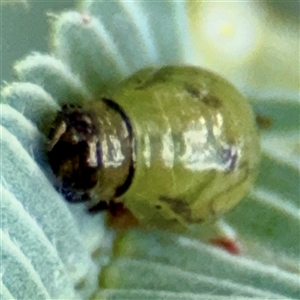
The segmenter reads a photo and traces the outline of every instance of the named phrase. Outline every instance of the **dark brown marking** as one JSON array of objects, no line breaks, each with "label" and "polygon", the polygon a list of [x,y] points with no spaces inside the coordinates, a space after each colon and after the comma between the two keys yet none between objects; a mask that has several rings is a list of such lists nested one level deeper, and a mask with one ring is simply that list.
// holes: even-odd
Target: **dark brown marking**
[{"label": "dark brown marking", "polygon": [[189,84],[186,84],[185,87],[186,92],[191,96],[195,98],[197,98],[201,99],[201,92],[198,86],[193,86]]},{"label": "dark brown marking", "polygon": [[[154,69],[151,75],[149,73],[149,77],[134,89],[137,90],[143,90],[148,88],[154,85],[161,84],[163,84],[169,81],[173,74],[171,69],[165,68],[161,69]],[[163,69],[163,73],[162,71]]]},{"label": "dark brown marking", "polygon": [[190,222],[192,221],[192,217],[191,212],[189,205],[182,200],[177,198],[173,198],[166,196],[160,196],[159,199],[161,201],[167,203],[174,212],[183,217],[186,221]]},{"label": "dark brown marking", "polygon": [[140,225],[139,222],[133,214],[121,203],[117,203],[113,201],[112,200],[109,204],[108,212],[107,217],[107,225],[114,228],[115,229],[119,230],[123,230],[135,227],[137,227]]},{"label": "dark brown marking", "polygon": [[267,116],[263,115],[256,115],[256,122],[261,129],[269,129],[273,124],[273,122],[271,118]]},{"label": "dark brown marking", "polygon": [[218,109],[222,106],[222,103],[217,97],[213,96],[205,96],[203,100],[204,104],[213,108]]}]

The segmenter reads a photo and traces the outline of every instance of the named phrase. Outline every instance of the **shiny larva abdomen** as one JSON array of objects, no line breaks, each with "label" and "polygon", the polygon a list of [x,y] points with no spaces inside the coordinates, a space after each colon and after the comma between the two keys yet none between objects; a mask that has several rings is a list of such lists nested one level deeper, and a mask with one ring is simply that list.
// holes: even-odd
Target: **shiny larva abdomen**
[{"label": "shiny larva abdomen", "polygon": [[193,67],[167,67],[160,69],[149,69],[138,72],[123,83],[115,94],[113,98],[125,111],[132,123],[136,145],[136,157],[134,178],[127,192],[123,195],[124,203],[142,223],[161,228],[176,227],[180,229],[191,223],[195,223],[218,216],[233,207],[249,190],[256,174],[259,158],[259,144],[251,109],[243,96],[230,84],[222,78],[208,71]]}]

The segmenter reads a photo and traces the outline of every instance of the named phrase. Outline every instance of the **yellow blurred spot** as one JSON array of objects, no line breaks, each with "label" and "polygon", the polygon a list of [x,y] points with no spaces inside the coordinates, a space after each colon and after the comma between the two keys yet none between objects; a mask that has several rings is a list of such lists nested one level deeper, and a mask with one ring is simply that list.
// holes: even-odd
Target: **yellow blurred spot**
[{"label": "yellow blurred spot", "polygon": [[224,36],[225,37],[233,37],[236,31],[233,25],[228,23],[226,24],[225,24],[221,27],[220,34]]}]

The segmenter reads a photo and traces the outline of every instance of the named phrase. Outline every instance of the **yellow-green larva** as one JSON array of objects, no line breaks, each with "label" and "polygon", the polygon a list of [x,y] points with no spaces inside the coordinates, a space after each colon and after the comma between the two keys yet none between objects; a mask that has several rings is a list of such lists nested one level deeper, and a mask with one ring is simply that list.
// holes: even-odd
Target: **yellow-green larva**
[{"label": "yellow-green larva", "polygon": [[228,81],[209,71],[196,67],[182,67],[168,66],[160,68],[150,68],[139,71],[118,85],[109,99],[105,98],[86,103],[82,107],[66,105],[58,115],[49,136],[50,140],[49,157],[51,166],[60,183],[60,189],[70,201],[88,201],[89,205],[99,209],[108,207],[111,202],[121,202],[144,225],[163,229],[180,230],[192,224],[220,216],[238,203],[249,190],[256,176],[260,155],[259,141],[252,111],[246,100]]}]

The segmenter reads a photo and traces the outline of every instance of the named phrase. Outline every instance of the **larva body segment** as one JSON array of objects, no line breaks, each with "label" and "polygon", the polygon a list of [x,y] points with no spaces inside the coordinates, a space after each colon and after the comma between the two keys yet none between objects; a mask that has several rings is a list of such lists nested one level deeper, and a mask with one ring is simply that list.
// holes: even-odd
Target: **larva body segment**
[{"label": "larva body segment", "polygon": [[124,82],[114,96],[119,105],[125,110],[132,124],[135,133],[136,147],[135,177],[128,191],[124,196],[124,203],[135,216],[147,224],[152,224],[163,228],[200,222],[209,218],[219,216],[234,206],[249,190],[256,175],[259,159],[259,142],[251,109],[245,98],[230,84],[222,78],[208,71],[193,67],[166,67],[159,69],[150,69],[140,71]]}]

